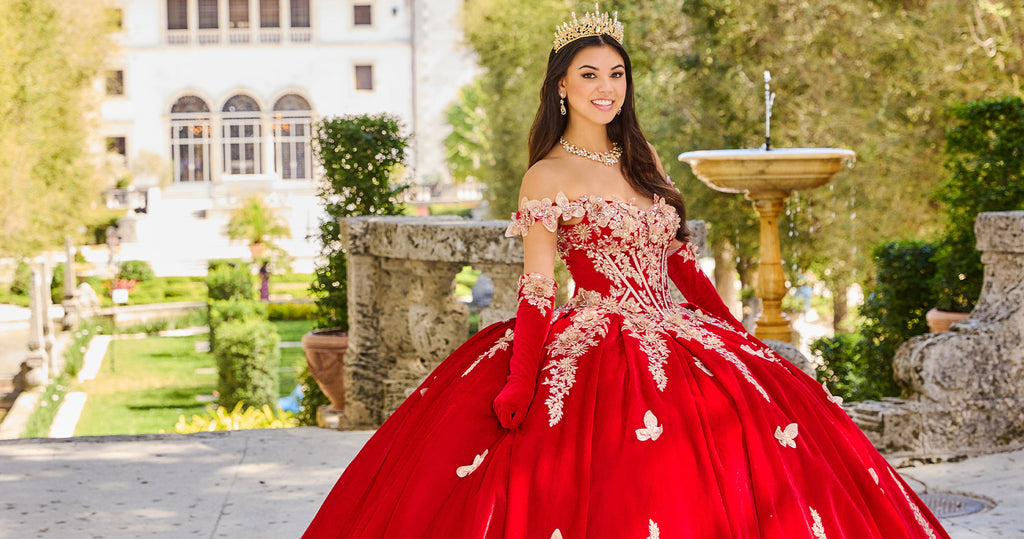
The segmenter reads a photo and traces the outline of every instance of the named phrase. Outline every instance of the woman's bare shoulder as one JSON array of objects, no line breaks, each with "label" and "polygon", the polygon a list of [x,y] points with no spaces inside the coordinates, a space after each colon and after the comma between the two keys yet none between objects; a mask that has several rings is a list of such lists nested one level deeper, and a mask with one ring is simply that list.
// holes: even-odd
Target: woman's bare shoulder
[{"label": "woman's bare shoulder", "polygon": [[567,178],[571,177],[570,173],[564,159],[548,157],[539,161],[530,167],[524,175],[521,186],[519,197],[534,200],[539,200],[547,198],[553,201],[560,192],[564,192],[567,186]]}]

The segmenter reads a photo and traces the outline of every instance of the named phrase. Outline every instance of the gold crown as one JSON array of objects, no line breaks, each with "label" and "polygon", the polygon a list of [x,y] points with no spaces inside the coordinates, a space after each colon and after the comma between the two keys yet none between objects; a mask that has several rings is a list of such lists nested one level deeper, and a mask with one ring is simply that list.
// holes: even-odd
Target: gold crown
[{"label": "gold crown", "polygon": [[601,14],[597,3],[595,3],[595,12],[586,14],[579,20],[574,11],[572,15],[572,21],[564,23],[556,27],[555,38],[553,44],[553,48],[556,52],[569,43],[580,38],[605,34],[613,38],[621,44],[624,32],[623,25],[617,20],[617,11],[611,18],[607,12]]}]

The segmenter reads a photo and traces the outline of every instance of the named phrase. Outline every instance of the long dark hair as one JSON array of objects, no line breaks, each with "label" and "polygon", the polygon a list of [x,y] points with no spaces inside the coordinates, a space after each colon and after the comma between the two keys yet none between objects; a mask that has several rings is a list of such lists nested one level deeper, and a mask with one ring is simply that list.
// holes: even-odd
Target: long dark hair
[{"label": "long dark hair", "polygon": [[609,45],[623,57],[627,85],[625,97],[620,113],[605,127],[610,140],[619,144],[623,150],[621,165],[626,180],[634,190],[646,197],[660,197],[675,208],[681,222],[675,238],[686,243],[690,235],[686,223],[685,205],[680,194],[658,170],[654,156],[639,124],[634,107],[634,93],[630,58],[619,42],[607,35],[602,34],[574,40],[557,51],[553,49],[549,55],[546,74],[540,93],[540,105],[530,131],[528,145],[530,166],[544,158],[558,142],[567,125],[568,117],[561,115],[558,83],[567,73],[572,61],[580,50],[593,46]]}]

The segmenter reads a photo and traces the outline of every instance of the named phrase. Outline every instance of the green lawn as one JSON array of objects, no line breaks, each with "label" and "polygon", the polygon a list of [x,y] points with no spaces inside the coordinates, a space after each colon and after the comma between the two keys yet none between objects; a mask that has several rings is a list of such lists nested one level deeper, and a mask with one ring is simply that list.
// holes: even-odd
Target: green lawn
[{"label": "green lawn", "polygon": [[[216,360],[209,352],[196,352],[196,343],[208,340],[206,335],[189,337],[151,337],[143,339],[115,341],[109,350],[97,379],[80,384],[74,383],[71,391],[85,391],[88,395],[83,413],[75,432],[75,436],[172,432],[179,416],[203,413],[206,403],[197,400],[197,396],[212,395],[217,385]],[[282,348],[279,394],[286,395],[292,391],[296,382],[295,367],[304,363],[302,348]],[[313,324],[308,321],[274,321],[284,341],[297,341]]]}]

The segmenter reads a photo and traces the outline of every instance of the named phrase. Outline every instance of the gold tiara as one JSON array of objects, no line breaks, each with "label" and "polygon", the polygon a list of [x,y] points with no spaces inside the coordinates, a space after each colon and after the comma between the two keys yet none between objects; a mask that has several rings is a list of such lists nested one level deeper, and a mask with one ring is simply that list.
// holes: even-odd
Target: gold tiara
[{"label": "gold tiara", "polygon": [[575,12],[572,13],[572,21],[564,23],[556,27],[555,38],[553,44],[553,48],[555,52],[571,42],[580,38],[605,34],[613,38],[621,44],[624,32],[623,25],[617,20],[617,11],[611,18],[607,12],[601,14],[597,3],[595,3],[595,12],[585,14],[581,19],[577,19]]}]

